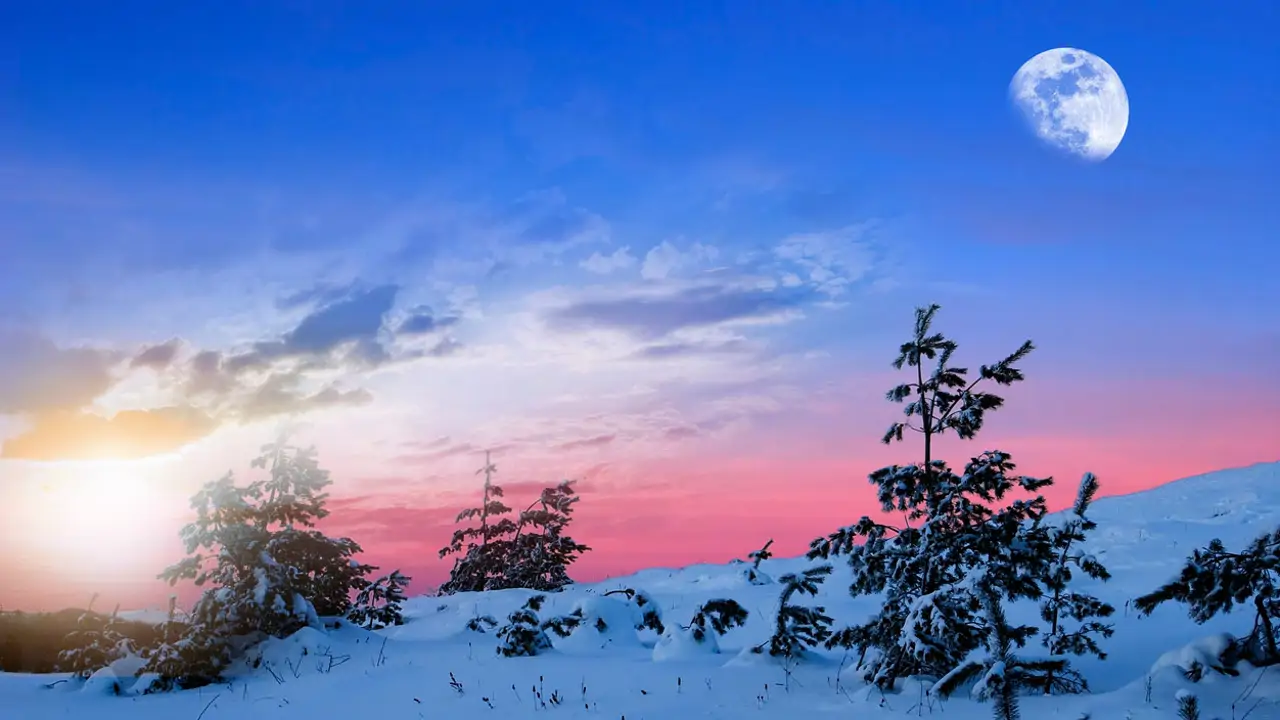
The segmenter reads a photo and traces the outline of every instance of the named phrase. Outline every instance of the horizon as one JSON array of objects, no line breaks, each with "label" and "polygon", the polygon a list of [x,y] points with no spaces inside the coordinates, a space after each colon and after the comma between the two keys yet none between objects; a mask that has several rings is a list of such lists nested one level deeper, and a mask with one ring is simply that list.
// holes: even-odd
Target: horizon
[{"label": "horizon", "polygon": [[[1270,48],[1261,2],[1215,10],[1175,1],[1154,10],[1086,3],[1068,8],[872,7],[602,9],[581,5],[282,9],[80,6],[79,12],[24,7],[0,34],[0,208],[0,546],[0,609],[48,610],[85,605],[164,608],[171,590],[154,576],[183,555],[179,535],[193,491],[229,471],[246,481],[256,450],[283,432],[316,449],[334,481],[324,530],[359,541],[367,562],[413,576],[412,595],[432,590],[449,574],[436,552],[448,542],[458,510],[476,502],[485,449],[513,506],[565,478],[580,481],[572,537],[592,548],[569,571],[578,581],[743,557],[772,538],[778,556],[799,555],[813,539],[878,510],[867,473],[918,459],[917,447],[878,442],[902,409],[883,396],[901,377],[890,365],[919,305],[941,304],[935,327],[959,342],[958,363],[974,369],[1034,340],[1025,375],[976,441],[944,441],[941,455],[955,467],[983,449],[1006,449],[1024,474],[1055,477],[1050,509],[1068,505],[1083,472],[1097,473],[1107,497],[1213,471],[1279,460],[1280,327],[1264,272],[1279,265],[1276,138],[1268,123],[1276,95],[1255,77]],[[1010,81],[1032,56],[1060,46],[1095,53],[1118,72],[1133,108],[1115,154],[1089,162],[1044,145],[1011,107]]]}]

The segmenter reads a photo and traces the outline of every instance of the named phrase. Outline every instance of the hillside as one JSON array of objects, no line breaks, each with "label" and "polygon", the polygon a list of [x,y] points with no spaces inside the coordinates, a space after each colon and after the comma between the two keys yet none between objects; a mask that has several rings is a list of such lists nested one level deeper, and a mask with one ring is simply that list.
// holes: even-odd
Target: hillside
[{"label": "hillside", "polygon": [[[797,668],[787,686],[783,668],[760,656],[739,654],[768,637],[779,586],[750,584],[743,577],[744,564],[647,570],[600,584],[583,584],[549,597],[542,616],[564,614],[583,599],[602,608],[606,619],[621,611],[603,593],[628,586],[651,595],[667,623],[686,624],[699,604],[711,598],[734,598],[751,613],[746,625],[719,639],[720,654],[654,651],[654,633],[609,632],[588,643],[576,635],[536,658],[496,657],[496,636],[465,629],[469,619],[486,615],[502,620],[533,593],[518,590],[411,599],[406,606],[407,624],[379,634],[344,627],[327,636],[312,629],[262,648],[263,668],[242,673],[227,686],[156,696],[111,698],[93,683],[81,690],[66,682],[47,690],[50,676],[0,675],[0,718],[39,720],[46,718],[197,718],[216,720],[224,718],[533,718],[546,711],[560,716],[637,720],[698,718],[901,717],[943,712],[950,718],[989,718],[991,709],[959,695],[942,706],[918,707],[922,694],[915,685],[887,697],[840,674],[842,653],[827,654]],[[1027,718],[1175,719],[1175,692],[1193,687],[1201,698],[1203,717],[1239,718],[1252,707],[1251,720],[1280,719],[1280,669],[1247,672],[1239,678],[1210,677],[1194,686],[1178,672],[1176,650],[1219,632],[1247,633],[1253,618],[1244,614],[1222,617],[1200,627],[1190,621],[1180,606],[1167,605],[1144,619],[1127,610],[1128,601],[1170,578],[1190,551],[1217,537],[1233,548],[1280,524],[1280,462],[1178,480],[1147,492],[1097,500],[1090,515],[1100,524],[1088,549],[1111,569],[1113,580],[1089,589],[1118,608],[1108,661],[1081,661],[1094,695],[1024,699],[1023,714]],[[847,596],[848,572],[839,561],[817,600],[840,626],[867,616],[877,600]],[[809,565],[802,558],[766,560],[761,569],[773,578]],[[535,687],[546,701],[553,693],[564,702],[536,708]],[[1144,681],[1151,674],[1150,702]],[[1012,615],[1035,611],[1021,606]],[[450,686],[450,673],[462,689]]]}]

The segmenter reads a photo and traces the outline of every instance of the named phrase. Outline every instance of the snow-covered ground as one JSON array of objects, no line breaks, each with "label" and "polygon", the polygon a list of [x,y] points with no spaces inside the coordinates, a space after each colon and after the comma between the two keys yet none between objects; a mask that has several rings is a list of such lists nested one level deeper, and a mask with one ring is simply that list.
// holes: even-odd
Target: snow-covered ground
[{"label": "snow-covered ground", "polygon": [[[722,597],[735,599],[751,613],[746,625],[719,639],[719,654],[662,642],[652,633],[617,632],[558,640],[556,650],[529,659],[496,656],[496,634],[466,630],[468,619],[487,614],[501,621],[534,593],[518,590],[411,599],[406,607],[407,624],[378,634],[345,628],[326,635],[312,629],[262,647],[260,669],[242,673],[224,685],[171,694],[110,696],[101,684],[52,683],[63,676],[0,675],[0,718],[22,720],[51,718],[223,720],[233,718],[386,718],[468,720],[475,718],[595,717],[613,720],[682,720],[686,718],[888,718],[939,714],[959,720],[990,717],[991,709],[960,695],[944,703],[930,702],[916,685],[885,696],[841,673],[842,653],[826,653],[796,668],[787,685],[783,669],[765,657],[741,652],[767,639],[780,587],[749,584],[742,575],[746,564],[645,570],[631,577],[577,586],[549,596],[541,616],[568,614],[580,601],[606,615],[627,611],[602,594],[625,586],[644,591],[655,600],[667,625],[686,624],[702,601]],[[1217,537],[1233,548],[1280,524],[1280,462],[1179,480],[1148,492],[1097,500],[1089,515],[1099,523],[1088,549],[1109,567],[1114,579],[1089,589],[1117,607],[1115,636],[1106,642],[1107,661],[1079,661],[1095,693],[1083,696],[1023,698],[1023,718],[1176,719],[1178,691],[1192,689],[1200,698],[1202,718],[1273,720],[1280,718],[1280,668],[1247,671],[1239,678],[1211,677],[1192,685],[1176,665],[1218,633],[1245,634],[1253,617],[1241,612],[1197,626],[1173,603],[1144,618],[1127,609],[1128,602],[1174,576],[1187,553]],[[800,604],[823,604],[839,627],[869,615],[877,600],[847,595],[848,571],[839,561],[818,598],[798,598]],[[773,578],[810,565],[803,559],[767,560],[761,568]],[[835,528],[813,528],[815,537]],[[1013,618],[1033,608],[1012,609]]]}]

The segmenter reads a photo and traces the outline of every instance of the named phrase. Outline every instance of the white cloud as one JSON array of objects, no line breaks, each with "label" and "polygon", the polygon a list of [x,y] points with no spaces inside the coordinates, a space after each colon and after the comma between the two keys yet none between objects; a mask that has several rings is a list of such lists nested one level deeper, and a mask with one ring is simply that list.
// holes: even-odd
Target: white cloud
[{"label": "white cloud", "polygon": [[775,248],[775,256],[790,268],[783,276],[783,284],[788,285],[806,282],[819,291],[833,297],[843,294],[847,286],[867,277],[874,268],[877,257],[869,237],[877,225],[873,222],[865,222],[828,231],[790,235]]},{"label": "white cloud", "polygon": [[628,268],[636,264],[637,260],[630,252],[630,247],[622,247],[607,256],[595,251],[588,259],[581,262],[580,266],[590,272],[603,275],[607,275],[619,270]]},{"label": "white cloud", "polygon": [[714,247],[697,243],[692,244],[688,251],[683,252],[669,241],[664,241],[651,249],[646,255],[641,270],[641,277],[647,280],[662,280],[678,270],[689,265],[713,260],[719,255],[718,250]]}]

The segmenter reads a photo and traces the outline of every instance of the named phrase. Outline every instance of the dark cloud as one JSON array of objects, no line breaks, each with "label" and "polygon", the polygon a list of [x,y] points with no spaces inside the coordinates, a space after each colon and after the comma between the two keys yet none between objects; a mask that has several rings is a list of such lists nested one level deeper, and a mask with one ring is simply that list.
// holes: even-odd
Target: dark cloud
[{"label": "dark cloud", "polygon": [[120,359],[115,354],[93,348],[61,348],[40,334],[27,330],[0,326],[0,413],[24,414],[63,409],[78,409],[88,404],[111,388],[117,380],[111,372]]},{"label": "dark cloud", "polygon": [[[265,368],[277,360],[296,358],[326,359],[341,347],[351,346],[343,359],[365,365],[379,365],[390,357],[379,338],[386,316],[393,306],[399,291],[399,286],[385,285],[368,289],[349,292],[337,299],[322,305],[303,318],[296,327],[278,339],[256,343],[251,351],[226,358],[224,365],[233,375],[245,370]],[[326,296],[327,291],[308,291],[312,299]]]},{"label": "dark cloud", "polygon": [[411,314],[400,323],[396,330],[396,335],[412,335],[429,334],[441,329],[450,327],[456,324],[460,318],[452,316],[437,317],[430,307],[422,306],[414,309]]},{"label": "dark cloud", "polygon": [[48,461],[59,460],[136,459],[173,451],[206,436],[216,428],[217,422],[205,413],[187,406],[123,411],[109,418],[85,412],[62,411],[38,415],[30,430],[4,443],[0,458]]},{"label": "dark cloud", "polygon": [[598,329],[616,329],[645,340],[660,339],[680,329],[711,326],[732,321],[765,317],[801,306],[808,297],[795,289],[789,290],[726,286],[696,286],[665,295],[637,295],[608,299],[588,299],[550,310],[546,315],[547,324],[554,330],[570,332]]},{"label": "dark cloud", "polygon": [[294,414],[340,406],[354,406],[366,404],[373,399],[368,390],[358,389],[344,391],[332,385],[313,393],[306,393],[300,389],[302,377],[299,373],[274,373],[242,401],[235,405],[234,412],[242,419],[249,421],[284,415]]},{"label": "dark cloud", "polygon": [[144,347],[130,362],[130,368],[150,368],[156,370],[164,370],[172,365],[182,345],[181,339],[175,338],[163,343]]},{"label": "dark cloud", "polygon": [[617,437],[617,434],[607,434],[584,439],[576,440],[560,444],[555,449],[559,451],[569,451],[581,449],[604,447],[614,442]]},{"label": "dark cloud", "polygon": [[701,431],[697,427],[689,426],[680,426],[667,429],[663,434],[663,437],[668,440],[677,441],[697,437],[701,435]]},{"label": "dark cloud", "polygon": [[350,295],[355,289],[354,283],[342,284],[322,283],[310,288],[285,295],[276,300],[277,307],[284,309],[290,309],[315,304],[324,305],[342,300]]},{"label": "dark cloud", "polygon": [[698,355],[717,354],[729,354],[747,352],[750,348],[748,344],[740,339],[724,342],[712,343],[674,342],[653,344],[645,347],[633,354],[635,358],[656,360],[689,357]]}]

